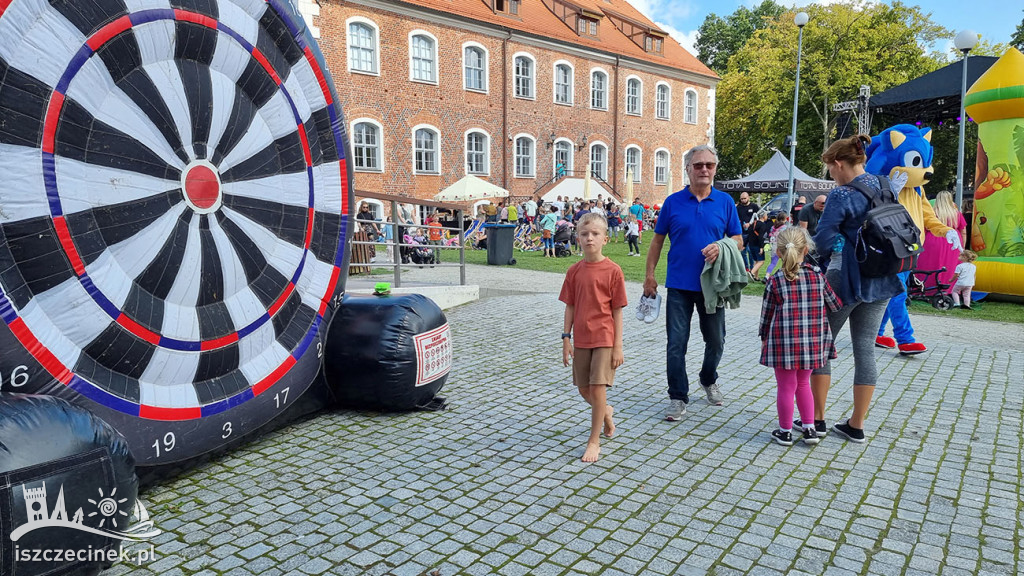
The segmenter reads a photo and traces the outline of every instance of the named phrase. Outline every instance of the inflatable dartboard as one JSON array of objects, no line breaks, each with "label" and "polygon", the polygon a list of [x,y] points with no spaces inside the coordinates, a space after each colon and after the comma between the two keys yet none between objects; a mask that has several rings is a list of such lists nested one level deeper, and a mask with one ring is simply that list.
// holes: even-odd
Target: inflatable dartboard
[{"label": "inflatable dartboard", "polygon": [[41,393],[63,397],[92,411],[127,437],[138,464],[154,466],[185,460],[221,447],[279,416],[312,385],[321,366],[324,335],[347,275],[350,191],[342,116],[322,57],[296,11],[284,0],[0,0],[0,319],[0,379],[4,391]]}]

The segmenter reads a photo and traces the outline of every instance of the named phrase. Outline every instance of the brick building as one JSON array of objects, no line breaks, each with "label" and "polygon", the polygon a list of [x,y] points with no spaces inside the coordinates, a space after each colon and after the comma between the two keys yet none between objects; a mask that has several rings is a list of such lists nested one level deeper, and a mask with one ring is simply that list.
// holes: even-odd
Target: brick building
[{"label": "brick building", "polygon": [[567,177],[582,177],[590,159],[592,173],[621,195],[628,167],[634,171],[634,195],[653,202],[665,198],[668,178],[676,190],[683,184],[682,155],[690,146],[713,141],[716,75],[624,0],[301,0],[297,3],[318,37],[337,87],[350,137],[356,190],[428,198],[468,174],[478,175],[522,198],[551,187],[554,174],[563,169]]}]

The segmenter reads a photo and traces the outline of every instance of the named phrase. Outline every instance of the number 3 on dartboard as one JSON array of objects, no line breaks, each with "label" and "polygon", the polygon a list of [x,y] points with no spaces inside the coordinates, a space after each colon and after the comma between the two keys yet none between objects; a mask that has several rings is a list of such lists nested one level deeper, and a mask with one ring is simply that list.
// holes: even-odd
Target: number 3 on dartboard
[{"label": "number 3 on dartboard", "polygon": [[285,386],[279,393],[274,395],[275,404],[275,408],[281,408],[287,401],[290,388]]},{"label": "number 3 on dartboard", "polygon": [[156,440],[152,446],[155,450],[156,458],[161,457],[161,446],[164,453],[168,453],[174,449],[176,440],[173,432],[169,432],[164,435],[161,443],[160,439]]},{"label": "number 3 on dartboard", "polygon": [[222,439],[227,439],[231,435],[233,431],[231,422],[226,422],[222,428]]}]

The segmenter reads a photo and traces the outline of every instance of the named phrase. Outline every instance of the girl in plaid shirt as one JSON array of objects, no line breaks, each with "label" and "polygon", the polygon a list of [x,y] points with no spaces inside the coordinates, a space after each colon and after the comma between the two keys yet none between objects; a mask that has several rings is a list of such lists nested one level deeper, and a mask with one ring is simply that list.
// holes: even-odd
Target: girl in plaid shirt
[{"label": "girl in plaid shirt", "polygon": [[767,278],[759,327],[759,336],[762,341],[761,364],[774,368],[777,381],[777,405],[779,428],[771,433],[774,441],[785,446],[793,445],[792,426],[795,399],[801,417],[804,444],[818,444],[818,435],[814,426],[814,402],[810,384],[811,371],[824,365],[827,359],[837,357],[825,309],[835,312],[841,308],[841,302],[818,269],[804,263],[804,259],[813,246],[813,242],[805,229],[791,226],[780,231],[776,238],[777,254],[781,263],[781,271]]}]

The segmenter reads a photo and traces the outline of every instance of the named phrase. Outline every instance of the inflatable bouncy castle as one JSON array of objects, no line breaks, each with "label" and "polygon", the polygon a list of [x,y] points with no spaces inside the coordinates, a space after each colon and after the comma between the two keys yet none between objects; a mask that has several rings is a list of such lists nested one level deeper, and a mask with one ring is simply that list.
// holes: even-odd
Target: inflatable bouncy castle
[{"label": "inflatable bouncy castle", "polygon": [[965,98],[966,113],[978,124],[978,147],[972,232],[970,240],[971,248],[978,253],[976,290],[1024,297],[1024,54],[1012,47],[972,85]]}]

